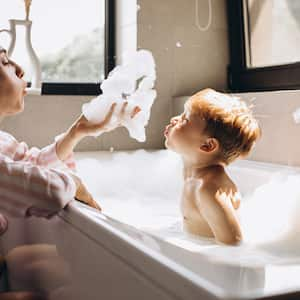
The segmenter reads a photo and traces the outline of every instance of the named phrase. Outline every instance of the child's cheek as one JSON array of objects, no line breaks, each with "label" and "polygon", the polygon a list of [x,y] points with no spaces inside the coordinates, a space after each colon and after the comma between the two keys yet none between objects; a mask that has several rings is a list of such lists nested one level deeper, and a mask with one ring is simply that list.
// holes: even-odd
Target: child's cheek
[{"label": "child's cheek", "polygon": [[185,128],[184,128],[180,126],[179,126],[175,128],[174,129],[173,135],[176,139],[180,140],[185,138],[186,137],[186,133]]},{"label": "child's cheek", "polygon": [[187,129],[186,131],[187,127],[185,123],[181,123],[183,124],[176,125],[178,126],[177,129],[178,132],[183,133],[187,131]]}]

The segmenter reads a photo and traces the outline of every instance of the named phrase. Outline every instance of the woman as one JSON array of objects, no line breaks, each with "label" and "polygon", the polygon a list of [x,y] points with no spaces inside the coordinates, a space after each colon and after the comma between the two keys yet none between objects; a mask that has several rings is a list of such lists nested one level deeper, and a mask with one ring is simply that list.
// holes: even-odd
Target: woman
[{"label": "woman", "polygon": [[[67,131],[59,136],[54,143],[41,149],[28,147],[24,142],[19,142],[10,134],[0,131],[0,236],[5,232],[8,226],[8,222],[5,216],[12,217],[25,217],[33,216],[50,218],[75,198],[99,210],[100,208],[81,181],[74,173],[75,165],[73,158],[73,149],[84,137],[101,133],[106,131],[106,126],[109,122],[114,111],[115,104],[113,104],[104,121],[98,124],[91,124],[82,114]],[[6,50],[0,46],[0,117],[13,115],[23,111],[26,83],[22,78],[24,73],[21,67],[7,57]],[[23,298],[21,294],[7,293],[0,295],[0,299],[14,299],[15,295],[19,299],[36,299],[31,295],[25,293]],[[136,106],[131,113],[132,119],[140,110]],[[119,118],[123,117],[127,103],[124,103]]]},{"label": "woman", "polygon": [[[75,163],[73,159],[73,148],[85,137],[91,135],[99,134],[106,131],[106,126],[109,122],[114,111],[115,104],[113,104],[104,121],[98,124],[91,124],[82,114],[67,131],[59,136],[54,143],[42,149],[34,148],[30,149],[24,142],[18,143],[15,138],[7,133],[0,131],[0,212],[19,217],[24,217],[33,215],[37,216],[48,217],[56,213],[74,198],[100,210],[100,208],[80,180],[73,172],[75,169]],[[26,83],[22,78],[24,73],[21,67],[7,57],[6,50],[0,46],[0,116],[7,116],[16,114],[23,111]],[[5,218],[1,215],[0,222],[0,233],[4,231],[7,226]],[[120,120],[123,117],[127,103],[125,102],[119,116]],[[139,108],[135,107],[131,114],[132,119],[139,112]],[[59,169],[67,170],[71,172],[66,172]],[[115,129],[110,126],[109,130]]]}]

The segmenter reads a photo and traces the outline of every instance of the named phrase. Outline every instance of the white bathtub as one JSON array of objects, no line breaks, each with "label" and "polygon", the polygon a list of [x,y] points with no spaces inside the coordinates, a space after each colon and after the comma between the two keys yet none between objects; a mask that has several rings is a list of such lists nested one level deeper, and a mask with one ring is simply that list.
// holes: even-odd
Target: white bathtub
[{"label": "white bathtub", "polygon": [[[78,171],[103,209],[103,215],[77,202],[72,203],[67,209],[51,220],[45,220],[33,218],[28,220],[11,220],[8,232],[0,239],[0,252],[8,254],[8,266],[10,277],[8,284],[11,290],[35,290],[51,294],[50,299],[184,299],[254,299],[285,294],[284,299],[300,290],[300,248],[295,233],[287,230],[277,241],[233,247],[218,245],[213,240],[205,240],[187,236],[181,230],[180,224],[179,203],[181,184],[181,163],[177,157],[165,150],[149,152],[140,151],[116,153],[103,152],[99,153],[77,153]],[[258,187],[268,183],[281,173],[279,182],[291,175],[295,183],[299,169],[241,160],[228,169],[246,199]],[[272,215],[269,211],[265,219]]]}]

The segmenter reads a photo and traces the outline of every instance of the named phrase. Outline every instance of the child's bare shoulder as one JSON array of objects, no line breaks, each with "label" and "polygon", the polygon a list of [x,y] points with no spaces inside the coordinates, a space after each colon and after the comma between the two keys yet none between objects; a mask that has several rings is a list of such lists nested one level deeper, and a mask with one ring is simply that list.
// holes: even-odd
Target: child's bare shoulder
[{"label": "child's bare shoulder", "polygon": [[231,203],[237,209],[238,205],[234,204],[240,201],[240,195],[237,188],[235,184],[228,175],[224,172],[220,171],[215,173],[208,177],[199,184],[197,190],[198,197],[203,201],[207,200],[208,201],[212,201],[216,202],[220,204],[226,204],[230,205]]}]

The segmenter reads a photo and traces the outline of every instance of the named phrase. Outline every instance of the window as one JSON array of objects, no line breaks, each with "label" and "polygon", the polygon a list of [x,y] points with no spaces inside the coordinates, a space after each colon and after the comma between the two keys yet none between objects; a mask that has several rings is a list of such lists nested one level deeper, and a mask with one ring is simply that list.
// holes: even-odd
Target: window
[{"label": "window", "polygon": [[230,52],[229,85],[230,89],[234,91],[252,91],[267,90],[290,89],[300,89],[300,1],[296,0],[228,0],[228,14],[230,41]]},{"label": "window", "polygon": [[[43,0],[32,0],[30,15],[32,22],[32,45],[41,62],[42,76],[42,94],[100,94],[100,83],[114,66],[114,14],[115,6],[113,0],[53,0],[49,1]],[[2,0],[4,9],[0,10],[0,19],[1,29],[9,27],[8,19],[24,19],[24,0]],[[17,44],[11,57],[19,63],[26,65],[24,58],[24,32],[19,31],[17,35]],[[1,34],[0,41],[7,47],[10,39]]]}]

